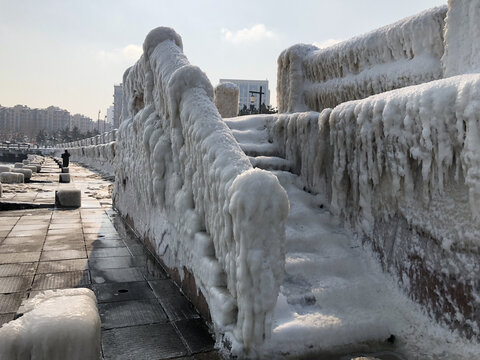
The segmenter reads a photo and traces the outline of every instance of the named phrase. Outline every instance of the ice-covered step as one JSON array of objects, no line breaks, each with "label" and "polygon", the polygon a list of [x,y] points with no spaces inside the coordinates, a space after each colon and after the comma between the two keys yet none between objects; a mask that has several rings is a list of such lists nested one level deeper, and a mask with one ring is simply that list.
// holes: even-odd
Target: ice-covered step
[{"label": "ice-covered step", "polygon": [[256,157],[249,157],[250,162],[252,166],[266,170],[274,170],[291,171],[293,165],[291,161],[279,157],[273,156],[258,156]]},{"label": "ice-covered step", "polygon": [[266,128],[267,122],[271,120],[275,115],[249,115],[247,116],[242,116],[231,118],[224,120],[227,125],[230,129],[235,130],[261,130]]},{"label": "ice-covered step", "polygon": [[258,130],[253,129],[243,130],[236,130],[232,129],[232,132],[237,142],[242,143],[263,143],[268,142],[268,133],[266,129]]},{"label": "ice-covered step", "polygon": [[276,146],[272,144],[267,142],[268,143],[238,143],[247,156],[252,157],[266,156],[273,157],[278,156],[279,152]]},{"label": "ice-covered step", "polygon": [[[272,320],[273,328],[272,338],[266,342],[266,351],[292,355],[310,353],[315,354],[332,354],[340,350],[344,354],[350,351],[354,352],[368,343],[371,348],[384,349],[387,339],[393,334],[403,344],[416,344],[421,334],[430,334],[432,343],[438,340],[438,329],[431,326],[431,320],[421,312],[419,308],[399,291],[397,285],[389,277],[385,275],[372,254],[361,246],[359,242],[327,208],[322,194],[315,195],[303,191],[303,183],[297,175],[283,171],[273,171],[289,195],[290,211],[286,223],[286,257],[284,278]],[[418,349],[408,348],[414,352]]]}]

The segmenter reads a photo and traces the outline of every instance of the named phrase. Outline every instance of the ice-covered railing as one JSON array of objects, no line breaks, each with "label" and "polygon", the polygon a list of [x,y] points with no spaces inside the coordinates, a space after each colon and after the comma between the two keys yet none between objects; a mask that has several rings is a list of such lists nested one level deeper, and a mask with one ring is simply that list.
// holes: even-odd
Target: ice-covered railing
[{"label": "ice-covered railing", "polygon": [[312,45],[295,45],[282,52],[278,60],[277,88],[279,112],[293,112],[311,110],[320,111],[326,108],[333,107],[343,102],[363,98],[394,89],[430,81],[442,78],[442,68],[440,60],[444,52],[443,41],[444,18],[447,10],[446,6],[434,8],[371,32],[324,49],[319,49]]},{"label": "ice-covered railing", "polygon": [[116,130],[103,133],[89,138],[56,145],[56,149],[60,149],[56,153],[58,157],[66,148],[70,152],[71,156],[70,160],[93,168],[107,175],[114,175],[116,140]]},{"label": "ice-covered railing", "polygon": [[254,169],[220,116],[212,101],[213,89],[205,74],[197,67],[190,65],[182,50],[181,37],[170,28],[157,28],[149,33],[143,45],[144,53],[134,66],[127,70],[124,76],[124,98],[123,121],[117,133],[117,165],[115,174],[114,203],[121,213],[128,218],[166,265],[179,277],[186,293],[193,274],[196,291],[187,295],[206,299],[219,340],[225,334],[234,351],[255,351],[270,334],[272,310],[275,304],[284,269],[284,223],[288,210],[288,199],[274,174]]}]

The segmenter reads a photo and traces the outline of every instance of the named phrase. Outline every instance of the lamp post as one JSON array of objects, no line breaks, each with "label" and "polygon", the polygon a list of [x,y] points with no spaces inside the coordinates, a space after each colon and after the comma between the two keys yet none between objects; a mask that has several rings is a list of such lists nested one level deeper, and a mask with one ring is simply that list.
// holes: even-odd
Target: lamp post
[{"label": "lamp post", "polygon": [[259,91],[249,91],[249,92],[251,95],[251,103],[255,102],[254,101],[254,95],[252,94],[259,94],[259,103],[258,112],[260,115],[261,111],[261,106],[262,94],[264,94],[264,92],[262,92],[262,87],[261,85]]}]

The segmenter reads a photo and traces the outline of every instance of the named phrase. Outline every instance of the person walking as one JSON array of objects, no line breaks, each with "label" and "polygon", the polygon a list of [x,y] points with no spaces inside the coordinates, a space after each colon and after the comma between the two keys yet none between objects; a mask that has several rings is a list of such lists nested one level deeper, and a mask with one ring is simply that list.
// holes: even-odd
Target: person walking
[{"label": "person walking", "polygon": [[65,148],[65,152],[61,155],[63,162],[63,167],[68,167],[69,165],[69,160],[70,154]]}]

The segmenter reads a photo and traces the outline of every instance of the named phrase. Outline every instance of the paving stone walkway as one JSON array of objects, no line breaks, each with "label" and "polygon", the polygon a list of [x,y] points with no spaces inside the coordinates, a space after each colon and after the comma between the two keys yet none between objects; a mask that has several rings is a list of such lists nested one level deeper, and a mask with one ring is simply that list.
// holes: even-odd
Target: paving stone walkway
[{"label": "paving stone walkway", "polygon": [[[44,290],[77,287],[88,287],[96,293],[102,325],[102,347],[104,359],[222,359],[213,348],[214,342],[205,323],[154,258],[116,212],[112,209],[111,196],[112,183],[80,165],[70,164],[71,184],[58,184],[59,169],[52,159],[47,159],[42,168],[42,172],[33,176],[31,183],[3,185],[4,193],[1,199],[0,209],[10,208],[0,212],[0,325],[15,318],[22,301]],[[73,187],[82,190],[82,208],[64,210],[53,207],[55,190]]]}]

